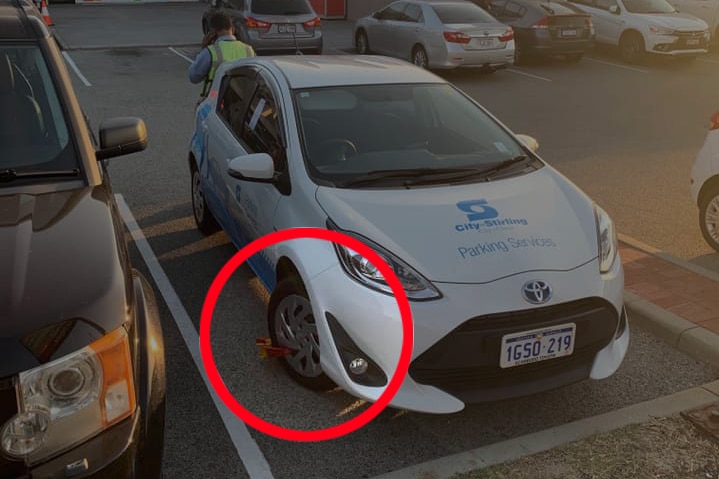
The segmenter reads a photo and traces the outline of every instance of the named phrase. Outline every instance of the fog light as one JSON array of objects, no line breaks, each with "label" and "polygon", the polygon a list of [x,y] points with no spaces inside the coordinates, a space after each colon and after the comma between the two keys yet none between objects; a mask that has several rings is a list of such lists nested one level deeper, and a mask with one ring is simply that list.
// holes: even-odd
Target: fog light
[{"label": "fog light", "polygon": [[22,412],[16,415],[5,424],[0,435],[0,443],[4,452],[13,457],[20,458],[28,456],[42,446],[45,440],[47,430],[49,423],[49,415],[43,411],[31,410],[33,411]]},{"label": "fog light", "polygon": [[349,368],[352,373],[356,375],[361,375],[366,372],[368,368],[368,364],[366,360],[362,358],[355,358],[349,363]]}]

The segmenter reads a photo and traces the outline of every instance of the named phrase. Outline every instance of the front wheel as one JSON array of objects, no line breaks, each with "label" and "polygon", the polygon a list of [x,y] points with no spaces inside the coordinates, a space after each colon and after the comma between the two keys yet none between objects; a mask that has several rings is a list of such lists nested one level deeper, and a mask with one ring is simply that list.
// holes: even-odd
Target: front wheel
[{"label": "front wheel", "polygon": [[630,64],[636,64],[641,62],[646,54],[644,40],[640,33],[631,32],[623,35],[620,40],[619,45],[620,54],[623,61]]},{"label": "front wheel", "polygon": [[268,328],[273,345],[289,349],[293,352],[284,358],[284,364],[290,375],[296,382],[312,390],[328,390],[336,386],[332,380],[323,372],[320,361],[320,348],[318,331],[309,297],[301,281],[297,278],[290,277],[282,280],[278,283],[270,298],[268,309]]},{"label": "front wheel", "polygon": [[355,41],[355,45],[357,53],[362,55],[370,53],[369,44],[366,32],[363,30],[359,30],[356,36]]},{"label": "front wheel", "polygon": [[705,240],[712,248],[719,252],[719,186],[714,185],[703,197],[700,206],[699,217],[701,230]]}]

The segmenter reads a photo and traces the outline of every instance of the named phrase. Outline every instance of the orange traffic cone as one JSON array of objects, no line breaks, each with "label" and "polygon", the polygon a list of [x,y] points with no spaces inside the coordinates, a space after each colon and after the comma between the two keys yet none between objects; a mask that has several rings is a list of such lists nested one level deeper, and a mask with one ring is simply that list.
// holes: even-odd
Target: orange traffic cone
[{"label": "orange traffic cone", "polygon": [[47,26],[53,26],[54,24],[51,19],[48,9],[46,0],[41,0],[41,7],[40,7],[43,18]]}]

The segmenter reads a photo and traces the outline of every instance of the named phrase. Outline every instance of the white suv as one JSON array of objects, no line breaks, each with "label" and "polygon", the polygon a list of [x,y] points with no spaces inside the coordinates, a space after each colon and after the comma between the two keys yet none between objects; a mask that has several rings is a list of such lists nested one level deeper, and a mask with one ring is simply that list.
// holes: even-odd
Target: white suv
[{"label": "white suv", "polygon": [[719,252],[719,111],[712,116],[705,142],[696,159],[691,172],[691,194],[699,209],[699,221],[702,234],[709,245]]},{"label": "white suv", "polygon": [[708,53],[710,35],[708,26],[706,22],[687,13],[681,13],[665,0],[569,0],[590,14],[596,31],[596,42],[619,47],[622,59],[628,63],[638,63],[647,53],[692,59],[699,55]]}]

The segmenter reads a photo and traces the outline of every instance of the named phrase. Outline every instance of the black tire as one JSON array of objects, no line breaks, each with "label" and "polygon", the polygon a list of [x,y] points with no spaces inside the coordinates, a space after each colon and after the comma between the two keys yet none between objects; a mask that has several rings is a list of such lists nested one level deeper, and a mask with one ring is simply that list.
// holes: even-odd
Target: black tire
[{"label": "black tire", "polygon": [[708,245],[719,252],[719,185],[715,185],[702,195],[699,207],[699,221],[702,234]]},{"label": "black tire", "polygon": [[645,59],[646,53],[644,40],[640,33],[632,31],[624,33],[620,39],[619,44],[620,56],[625,63],[634,64],[639,64]]},{"label": "black tire", "polygon": [[371,52],[369,43],[368,38],[366,33],[363,29],[359,29],[355,37],[355,48],[358,54],[370,54]]},{"label": "black tire", "polygon": [[582,60],[583,56],[583,53],[579,52],[580,53],[576,53],[566,54],[565,57],[566,61],[572,63],[578,63]]},{"label": "black tire", "polygon": [[[300,347],[304,349],[280,359],[292,379],[301,385],[309,389],[319,391],[325,391],[335,388],[336,384],[322,371],[320,363],[320,346],[316,328],[308,325],[315,325],[314,317],[306,290],[299,279],[295,277],[288,277],[281,280],[276,286],[269,300],[267,321],[271,340],[273,345],[290,348],[296,350]],[[294,321],[286,316],[290,314],[300,316],[293,319],[303,321],[305,330],[301,331],[302,335],[297,335],[298,331],[290,331],[291,327],[288,322]],[[287,338],[288,334],[295,338]],[[304,352],[299,357],[300,351]]]},{"label": "black tire", "polygon": [[220,227],[210,211],[206,202],[199,173],[197,166],[193,163],[191,169],[191,193],[193,216],[198,230],[205,235],[210,235],[220,230]]},{"label": "black tire", "polygon": [[411,55],[411,59],[412,63],[419,67],[424,69],[428,69],[428,58],[427,54],[425,50],[421,45],[418,45],[413,48]]}]

